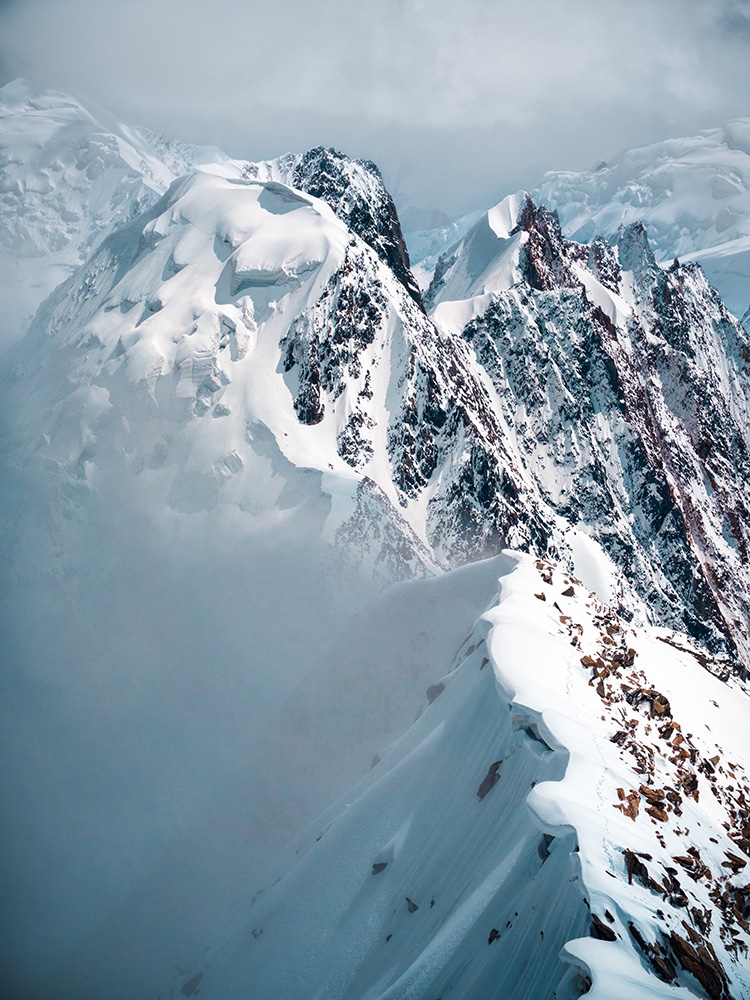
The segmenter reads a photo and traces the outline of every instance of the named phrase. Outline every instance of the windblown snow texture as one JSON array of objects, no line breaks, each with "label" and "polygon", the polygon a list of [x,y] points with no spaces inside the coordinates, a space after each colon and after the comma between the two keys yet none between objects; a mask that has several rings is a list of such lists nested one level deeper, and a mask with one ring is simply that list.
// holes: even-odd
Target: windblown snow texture
[{"label": "windblown snow texture", "polygon": [[422,714],[409,731],[375,761],[373,773],[289,847],[288,871],[277,884],[259,888],[232,931],[171,988],[173,998],[308,997],[413,1000],[450,995],[468,1000],[589,996],[594,1000],[705,996],[717,1000],[750,996],[748,953],[747,821],[748,765],[745,693],[706,672],[703,653],[683,636],[665,630],[633,628],[570,576],[544,561],[507,556],[498,598],[467,637],[445,675],[428,691]]}]

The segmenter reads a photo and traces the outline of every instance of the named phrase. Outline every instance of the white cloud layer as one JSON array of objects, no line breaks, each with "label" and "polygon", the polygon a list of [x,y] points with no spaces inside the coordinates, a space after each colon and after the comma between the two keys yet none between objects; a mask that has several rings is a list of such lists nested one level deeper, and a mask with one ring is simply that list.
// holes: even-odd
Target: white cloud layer
[{"label": "white cloud layer", "polygon": [[0,65],[5,80],[18,75],[83,92],[120,115],[194,142],[215,142],[236,155],[258,158],[323,142],[378,160],[389,183],[403,202],[444,205],[450,211],[471,207],[518,184],[533,184],[543,169],[583,168],[621,148],[703,128],[750,112],[750,3],[746,0],[526,0],[522,3],[503,0],[374,0],[370,3],[232,0],[214,4],[182,0],[18,0],[0,5]]}]

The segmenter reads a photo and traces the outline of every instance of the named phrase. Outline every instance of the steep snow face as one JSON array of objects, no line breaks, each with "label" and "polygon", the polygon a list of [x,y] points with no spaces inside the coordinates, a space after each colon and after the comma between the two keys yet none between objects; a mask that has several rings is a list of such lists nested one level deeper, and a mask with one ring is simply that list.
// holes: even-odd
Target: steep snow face
[{"label": "steep snow face", "polygon": [[405,239],[411,256],[413,272],[421,288],[425,291],[430,283],[436,265],[441,255],[460,241],[484,213],[480,210],[454,220],[441,220],[435,228],[407,229]]},{"label": "steep snow face", "polygon": [[750,762],[745,734],[747,695],[736,686],[724,684],[706,670],[707,655],[678,633],[632,627],[573,578],[546,562],[507,554],[498,598],[464,641],[447,673],[429,688],[423,712],[408,732],[373,762],[373,773],[288,848],[288,873],[257,893],[233,926],[192,970],[173,982],[171,997],[327,997],[331,1000],[420,1000],[449,995],[468,1000],[590,996],[594,1000],[706,995],[713,1000],[750,997],[747,865],[750,847],[746,808]]},{"label": "steep snow face", "polygon": [[[662,269],[656,264],[642,226],[621,229],[616,247],[599,238],[590,247],[563,239],[556,215],[525,200],[518,214],[516,235],[487,238],[488,220],[477,226],[437,268],[427,300],[438,302],[433,315],[440,329],[463,334],[493,382],[501,412],[522,458],[525,475],[559,517],[595,536],[662,621],[680,622],[702,640],[720,644],[722,634],[748,665],[748,518],[750,514],[749,474],[750,344],[741,326],[732,319],[695,264]],[[479,242],[486,250],[470,282],[466,280]]]},{"label": "steep snow face", "polygon": [[467,299],[481,296],[486,292],[509,288],[520,279],[519,262],[520,250],[527,237],[518,223],[519,212],[526,197],[525,193],[519,193],[508,197],[480,217],[458,243],[449,249],[438,259],[425,298],[429,308],[446,299]]},{"label": "steep snow face", "polygon": [[710,281],[719,289],[728,308],[740,319],[750,307],[750,119],[738,119],[716,129],[623,152],[587,172],[548,172],[533,193],[534,199],[558,209],[564,229],[573,239],[588,243],[596,234],[611,238],[621,224],[640,222],[646,226],[658,261],[668,261],[673,258],[700,261]]}]

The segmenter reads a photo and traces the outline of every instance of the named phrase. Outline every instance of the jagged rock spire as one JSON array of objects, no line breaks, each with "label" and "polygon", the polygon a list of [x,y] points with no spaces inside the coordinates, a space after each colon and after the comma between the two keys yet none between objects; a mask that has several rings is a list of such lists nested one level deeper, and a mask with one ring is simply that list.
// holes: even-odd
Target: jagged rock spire
[{"label": "jagged rock spire", "polygon": [[379,169],[369,160],[354,160],[332,148],[318,146],[303,154],[294,168],[291,179],[293,186],[325,201],[345,224],[375,250],[405,287],[415,302],[422,306],[421,293],[411,272],[409,257],[394,202],[384,185]]}]

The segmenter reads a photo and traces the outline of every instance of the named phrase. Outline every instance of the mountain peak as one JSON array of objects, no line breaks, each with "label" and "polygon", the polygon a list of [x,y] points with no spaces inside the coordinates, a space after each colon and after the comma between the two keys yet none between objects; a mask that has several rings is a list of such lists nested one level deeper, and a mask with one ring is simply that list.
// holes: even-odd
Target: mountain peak
[{"label": "mountain peak", "polygon": [[597,233],[616,241],[619,227],[635,223],[645,224],[656,261],[663,263],[674,259],[699,261],[711,283],[720,290],[726,306],[738,318],[748,311],[750,271],[750,118],[741,118],[692,136],[685,136],[623,151],[593,170],[548,172],[534,191],[535,198],[558,208],[565,234],[580,242],[588,242]]},{"label": "mountain peak", "polygon": [[625,225],[620,225],[617,234],[617,244],[621,266],[624,270],[632,271],[638,276],[653,277],[657,270],[657,264],[651,248],[646,228],[641,221]]},{"label": "mountain peak", "polygon": [[570,269],[571,251],[576,256],[575,246],[564,239],[557,212],[544,206],[537,207],[531,197],[527,194],[519,218],[519,224],[529,236],[522,251],[521,264],[522,271],[532,288],[542,291],[571,286],[577,282]]},{"label": "mountain peak", "polygon": [[410,269],[410,261],[394,202],[384,185],[379,169],[371,160],[353,159],[334,149],[317,146],[298,157],[291,173],[290,181],[291,185],[325,201],[348,227],[365,241],[385,262],[405,287],[413,300],[422,306],[421,294]]}]

